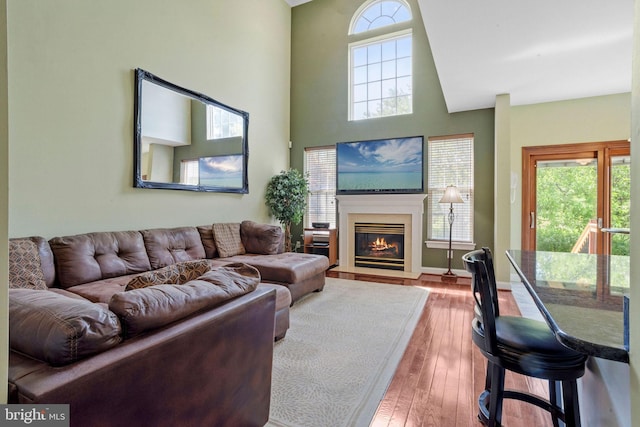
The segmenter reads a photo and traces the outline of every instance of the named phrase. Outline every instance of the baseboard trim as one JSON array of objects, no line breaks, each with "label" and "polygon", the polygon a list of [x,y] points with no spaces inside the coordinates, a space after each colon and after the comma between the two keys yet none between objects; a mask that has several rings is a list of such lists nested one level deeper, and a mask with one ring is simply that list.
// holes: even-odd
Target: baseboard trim
[{"label": "baseboard trim", "polygon": [[511,282],[509,282],[497,281],[496,283],[497,289],[511,291]]},{"label": "baseboard trim", "polygon": [[[421,267],[421,272],[425,274],[438,275],[442,275],[448,270],[445,268],[423,267]],[[471,278],[471,274],[465,270],[452,269],[452,272],[458,276],[461,277],[467,278]]]}]

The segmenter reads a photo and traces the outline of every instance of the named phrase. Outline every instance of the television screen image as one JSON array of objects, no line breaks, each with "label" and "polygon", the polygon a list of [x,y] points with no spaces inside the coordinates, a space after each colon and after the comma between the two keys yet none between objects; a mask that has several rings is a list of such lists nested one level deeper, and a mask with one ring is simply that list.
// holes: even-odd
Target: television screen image
[{"label": "television screen image", "polygon": [[423,165],[424,137],[413,137],[337,143],[336,148],[337,170],[337,194],[395,193],[423,193]]}]

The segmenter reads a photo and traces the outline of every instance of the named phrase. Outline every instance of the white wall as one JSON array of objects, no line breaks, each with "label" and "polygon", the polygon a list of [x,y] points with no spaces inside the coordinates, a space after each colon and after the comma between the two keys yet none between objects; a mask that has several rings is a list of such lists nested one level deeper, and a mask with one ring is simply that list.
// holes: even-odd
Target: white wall
[{"label": "white wall", "polygon": [[142,115],[141,134],[143,138],[148,137],[169,141],[177,145],[187,145],[191,143],[191,102],[190,98],[158,85],[144,80],[142,83],[142,91],[143,95],[142,106]]},{"label": "white wall", "polygon": [[[244,218],[271,222],[264,202],[264,187],[271,176],[288,167],[290,62],[290,7],[281,0],[191,0],[186,2],[147,0],[55,0],[8,0],[9,134],[9,237],[40,235],[46,237],[95,231],[206,224],[216,221],[237,221]],[[249,195],[244,195],[141,189],[132,188],[134,68],[142,68],[178,85],[206,94],[224,103],[249,112]]]}]

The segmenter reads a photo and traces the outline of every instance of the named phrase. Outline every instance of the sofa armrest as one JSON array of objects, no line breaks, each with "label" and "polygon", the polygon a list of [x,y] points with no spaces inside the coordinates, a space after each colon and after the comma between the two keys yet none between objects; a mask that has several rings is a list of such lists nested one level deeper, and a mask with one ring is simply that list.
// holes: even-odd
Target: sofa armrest
[{"label": "sofa armrest", "polygon": [[10,384],[18,401],[11,403],[69,403],[72,425],[100,425],[99,421],[112,425],[229,425],[262,426],[268,421],[270,400],[275,302],[275,291],[260,288],[206,312],[189,317],[163,328],[140,335],[93,357],[59,368],[41,365],[27,373],[9,369]]}]

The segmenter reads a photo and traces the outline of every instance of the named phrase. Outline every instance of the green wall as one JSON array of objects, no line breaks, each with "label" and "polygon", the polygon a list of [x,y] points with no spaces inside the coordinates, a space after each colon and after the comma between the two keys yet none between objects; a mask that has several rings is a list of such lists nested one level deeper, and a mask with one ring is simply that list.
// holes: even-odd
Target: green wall
[{"label": "green wall", "polygon": [[[0,207],[0,356],[0,383],[6,384],[8,361],[8,291],[7,238],[35,235],[47,237],[85,232],[203,224],[244,219],[271,221],[264,203],[265,181],[289,165],[290,8],[283,0],[190,0],[186,2],[149,0],[0,0]],[[250,195],[238,195],[133,189],[133,107],[134,69],[139,67],[184,87],[199,91],[251,114],[249,174]],[[6,402],[6,387],[0,391],[0,403]]]},{"label": "green wall", "polygon": [[[475,211],[474,238],[478,247],[493,244],[494,110],[490,109],[451,114],[447,110],[418,5],[415,0],[408,0],[414,17],[413,32],[413,48],[414,95],[413,114],[409,115],[348,122],[348,30],[351,18],[364,0],[315,0],[292,9],[291,132],[291,166],[303,170],[303,155],[305,147],[329,145],[344,141],[421,135],[425,137],[465,133],[475,133]],[[422,267],[447,267],[446,250],[428,249],[423,244]],[[460,258],[464,251],[455,251],[453,268],[462,269]]]},{"label": "green wall", "polygon": [[[269,178],[289,166],[290,32],[291,8],[282,0],[191,0],[187,1],[127,0],[8,0],[8,107],[11,120],[9,128],[9,237],[40,235],[47,237],[87,232],[205,224],[243,219],[271,222],[264,200],[265,184]],[[141,68],[180,86],[199,92],[249,113],[249,195],[132,188],[134,68]]]},{"label": "green wall", "polygon": [[[8,92],[7,59],[7,0],[0,0],[0,206],[8,207],[8,107],[7,96]],[[0,340],[0,384],[6,384],[8,375],[8,294],[7,290],[8,274],[8,210],[0,207]],[[7,403],[7,388],[3,386],[0,390],[0,403]]]}]

